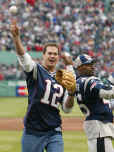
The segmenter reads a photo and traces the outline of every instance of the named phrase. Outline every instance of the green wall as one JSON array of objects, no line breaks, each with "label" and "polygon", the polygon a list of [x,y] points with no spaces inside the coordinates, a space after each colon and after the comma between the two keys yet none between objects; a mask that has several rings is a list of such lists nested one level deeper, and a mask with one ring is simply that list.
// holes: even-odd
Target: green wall
[{"label": "green wall", "polygon": [[[15,52],[10,52],[0,51],[0,64],[8,64],[8,65],[12,64],[16,64],[17,63],[17,59],[16,54]],[[42,54],[41,52],[29,52],[30,55],[34,58],[41,58]]]}]

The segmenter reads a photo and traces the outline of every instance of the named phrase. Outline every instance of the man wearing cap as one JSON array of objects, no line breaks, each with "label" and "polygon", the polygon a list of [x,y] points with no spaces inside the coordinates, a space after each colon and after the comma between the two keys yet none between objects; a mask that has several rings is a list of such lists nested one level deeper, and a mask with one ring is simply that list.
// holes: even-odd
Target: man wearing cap
[{"label": "man wearing cap", "polygon": [[112,140],[114,137],[114,130],[113,119],[112,108],[114,108],[113,104],[109,101],[114,98],[114,87],[110,85],[105,85],[98,77],[94,76],[95,64],[95,60],[86,54],[82,54],[77,57],[74,62],[74,67],[78,72],[78,74],[76,82],[77,87],[76,92],[77,102],[79,106],[81,111],[85,116],[84,126],[84,130],[88,139],[88,151],[91,152],[114,152],[114,150],[112,144]]}]

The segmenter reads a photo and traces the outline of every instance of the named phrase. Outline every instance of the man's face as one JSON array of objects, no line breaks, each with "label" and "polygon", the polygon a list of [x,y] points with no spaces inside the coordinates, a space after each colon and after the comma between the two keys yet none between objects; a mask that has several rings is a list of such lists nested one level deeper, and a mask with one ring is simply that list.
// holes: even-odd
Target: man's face
[{"label": "man's face", "polygon": [[58,48],[55,46],[49,46],[46,48],[46,52],[43,54],[43,58],[44,62],[43,60],[44,66],[48,69],[52,69],[53,71],[59,59],[59,55]]},{"label": "man's face", "polygon": [[88,75],[94,75],[95,68],[95,64],[85,64],[81,66],[77,69],[79,70],[81,74],[86,75],[90,76]]}]

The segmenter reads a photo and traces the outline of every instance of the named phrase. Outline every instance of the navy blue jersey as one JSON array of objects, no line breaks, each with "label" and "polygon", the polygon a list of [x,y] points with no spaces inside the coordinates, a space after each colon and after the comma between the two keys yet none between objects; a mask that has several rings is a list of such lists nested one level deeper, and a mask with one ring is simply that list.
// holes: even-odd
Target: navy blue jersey
[{"label": "navy blue jersey", "polygon": [[104,89],[106,90],[110,89],[110,86],[108,85],[103,84],[99,79],[95,77],[90,77],[92,78],[82,76],[77,79],[77,89],[76,91],[77,101],[82,112],[86,116],[86,120],[99,120],[105,122],[112,122],[113,120],[112,110],[110,108],[109,102],[108,102],[104,99],[100,98],[99,93],[100,89]]},{"label": "navy blue jersey", "polygon": [[45,131],[53,129],[57,127],[61,126],[61,118],[59,112],[59,105],[63,103],[63,101],[65,90],[62,86],[58,84],[54,77],[55,73],[50,74],[44,67],[39,64],[37,66],[37,77],[36,81],[33,77],[33,71],[29,73],[26,73],[27,77],[26,82],[27,80],[28,96],[28,107],[24,123],[25,127],[28,129],[43,131]]}]

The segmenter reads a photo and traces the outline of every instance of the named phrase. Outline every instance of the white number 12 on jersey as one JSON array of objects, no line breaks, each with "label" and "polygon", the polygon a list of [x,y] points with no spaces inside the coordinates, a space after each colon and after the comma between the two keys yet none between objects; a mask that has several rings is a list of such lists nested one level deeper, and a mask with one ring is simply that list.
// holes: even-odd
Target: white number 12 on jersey
[{"label": "white number 12 on jersey", "polygon": [[52,84],[50,80],[46,80],[46,89],[44,95],[44,96],[41,100],[41,102],[45,104],[49,104],[54,107],[57,108],[58,108],[59,104],[56,99],[58,97],[62,97],[63,93],[63,89],[61,85],[57,84],[55,84],[52,86],[56,89],[60,88],[59,89],[59,92],[57,92],[53,93],[51,104],[49,100],[50,95],[51,87]]}]

